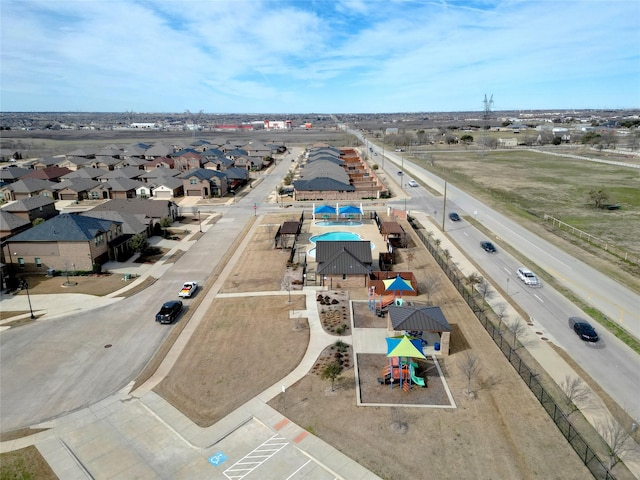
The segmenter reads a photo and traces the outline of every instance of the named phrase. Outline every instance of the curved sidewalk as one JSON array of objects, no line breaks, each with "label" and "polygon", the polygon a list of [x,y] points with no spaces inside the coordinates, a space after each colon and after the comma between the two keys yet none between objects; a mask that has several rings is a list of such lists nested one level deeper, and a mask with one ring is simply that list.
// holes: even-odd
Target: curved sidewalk
[{"label": "curved sidewalk", "polygon": [[[313,470],[304,478],[374,480],[378,477],[328,444],[293,423],[266,403],[307,374],[323,350],[339,339],[350,343],[351,337],[338,337],[327,334],[321,325],[316,302],[317,288],[308,288],[302,291],[249,293],[229,295],[219,294],[219,290],[244,250],[260,222],[255,222],[251,231],[244,239],[154,375],[135,391],[130,391],[132,384],[110,397],[89,407],[33,427],[49,429],[34,435],[0,444],[0,451],[9,451],[35,444],[55,473],[61,478],[139,478],[225,478],[219,469],[212,468],[211,455],[217,456],[216,449],[231,437],[262,434],[259,425],[278,436],[289,450],[289,456],[298,454],[307,459],[304,468]],[[253,296],[257,295],[305,295],[307,309],[290,311],[291,318],[307,318],[310,331],[308,348],[299,365],[288,375],[207,429],[199,427],[152,390],[169,372],[187,344],[212,301],[218,296]],[[170,462],[164,461],[162,453],[170,451],[176,457]],[[157,472],[174,472],[165,476]],[[146,440],[146,436],[152,436],[154,441]]]}]

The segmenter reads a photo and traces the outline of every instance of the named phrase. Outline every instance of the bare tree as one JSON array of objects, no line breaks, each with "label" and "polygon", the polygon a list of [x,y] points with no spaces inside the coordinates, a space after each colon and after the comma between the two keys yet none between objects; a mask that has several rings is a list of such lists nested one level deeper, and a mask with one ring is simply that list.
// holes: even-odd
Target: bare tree
[{"label": "bare tree", "polygon": [[486,279],[482,278],[480,282],[476,286],[476,290],[480,295],[483,302],[493,297],[494,292],[492,291],[489,283]]},{"label": "bare tree", "polygon": [[524,335],[527,329],[526,325],[517,319],[506,325],[508,330],[512,336],[513,342],[513,348],[516,349],[518,348],[519,339]]},{"label": "bare tree", "polygon": [[411,251],[407,253],[407,258],[408,270],[411,270],[411,261],[414,260],[415,256],[415,252]]},{"label": "bare tree", "polygon": [[483,277],[478,274],[479,273],[474,272],[470,274],[469,274],[466,279],[467,283],[473,288],[483,280]]},{"label": "bare tree", "polygon": [[471,383],[474,378],[477,377],[481,369],[478,357],[468,352],[466,352],[465,356],[458,361],[458,367],[464,375],[467,380],[466,394],[471,395],[473,392],[471,388]]},{"label": "bare tree", "polygon": [[507,312],[508,308],[506,304],[505,303],[501,303],[496,306],[495,313],[498,318],[499,322],[498,328],[501,328],[502,324],[507,316]]},{"label": "bare tree", "polygon": [[632,450],[634,442],[630,440],[630,433],[625,430],[612,416],[608,416],[603,420],[595,421],[595,427],[607,445],[608,457],[608,470],[611,470],[616,464],[620,462],[621,458]]},{"label": "bare tree", "polygon": [[569,410],[567,417],[580,409],[576,403],[581,403],[588,400],[591,392],[588,386],[580,377],[576,376],[566,375],[564,379],[560,383],[561,388],[567,397]]},{"label": "bare tree", "polygon": [[448,249],[444,249],[443,254],[443,255],[445,258],[447,265],[448,265],[452,257],[452,256]]},{"label": "bare tree", "polygon": [[427,303],[431,303],[430,301],[430,297],[439,287],[439,281],[437,277],[433,276],[428,276],[425,281],[421,285],[420,290],[427,295]]},{"label": "bare tree", "polygon": [[604,206],[609,200],[609,196],[608,192],[604,188],[603,186],[598,189],[591,189],[589,192],[589,198],[596,208],[604,208]]}]

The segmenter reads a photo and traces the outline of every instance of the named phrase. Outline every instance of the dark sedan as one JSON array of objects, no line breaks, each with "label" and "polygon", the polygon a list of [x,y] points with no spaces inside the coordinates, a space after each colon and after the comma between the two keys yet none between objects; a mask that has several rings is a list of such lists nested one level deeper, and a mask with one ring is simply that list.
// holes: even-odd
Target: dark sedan
[{"label": "dark sedan", "polygon": [[455,212],[451,212],[449,215],[450,220],[456,222],[461,220],[460,216]]},{"label": "dark sedan", "polygon": [[486,241],[482,241],[481,244],[481,248],[485,250],[486,252],[493,253],[497,252],[497,251],[496,247],[491,243],[493,242]]},{"label": "dark sedan", "polygon": [[183,306],[182,301],[178,300],[173,300],[167,302],[163,304],[160,310],[156,315],[156,321],[163,324],[169,324],[175,321],[178,316],[182,310]]},{"label": "dark sedan", "polygon": [[569,325],[580,338],[585,341],[592,342],[596,342],[600,339],[597,333],[590,323],[586,320],[579,317],[570,317],[568,321]]}]

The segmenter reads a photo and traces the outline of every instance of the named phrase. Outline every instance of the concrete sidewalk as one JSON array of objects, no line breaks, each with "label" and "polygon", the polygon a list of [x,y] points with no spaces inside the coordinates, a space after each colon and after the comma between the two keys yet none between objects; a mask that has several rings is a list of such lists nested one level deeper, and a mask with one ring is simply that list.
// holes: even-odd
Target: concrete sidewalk
[{"label": "concrete sidewalk", "polygon": [[[368,336],[353,338],[360,334],[355,328],[352,336],[338,337],[327,334],[321,326],[316,299],[318,287],[306,287],[303,291],[220,294],[219,290],[258,226],[257,221],[203,300],[201,305],[154,375],[144,385],[131,392],[130,386],[94,405],[38,426],[49,430],[13,441],[0,443],[0,451],[5,452],[31,445],[36,446],[59,477],[64,479],[109,478],[226,478],[220,470],[213,468],[208,460],[222,444],[231,458],[234,446],[228,439],[243,436],[262,435],[259,425],[281,436],[294,453],[299,450],[317,466],[317,473],[304,478],[332,478],[373,480],[379,478],[331,446],[310,434],[267,405],[268,402],[307,374],[322,351],[338,339],[348,343],[366,345],[376,341]],[[202,319],[207,308],[216,297],[263,295],[306,295],[306,309],[290,312],[291,318],[308,318],[310,331],[309,344],[301,362],[292,372],[212,426],[204,429],[196,425],[152,390],[169,373]],[[527,327],[523,342],[542,367],[559,383],[568,375],[577,375],[536,332],[541,331],[539,326]],[[465,276],[475,272],[474,266],[438,228],[429,215],[412,211],[413,216],[440,240],[442,248],[448,249],[453,260]],[[140,276],[106,298],[104,302],[118,301],[118,295],[140,283],[148,276],[161,276],[169,267],[162,260],[153,265],[138,264],[116,265],[111,271],[126,273],[136,272]],[[100,306],[93,296],[70,297],[61,307],[54,307],[55,299],[39,298],[39,305],[49,305],[45,317],[60,315],[82,308],[96,308]],[[599,398],[593,392],[584,415],[593,423],[607,412]],[[159,246],[171,249],[163,258],[168,258],[179,249],[188,249],[195,243],[194,236],[199,234],[196,228],[181,242],[164,243]],[[502,303],[508,304],[507,321],[524,321],[497,291],[491,300],[492,306]],[[626,466],[639,477],[640,465],[630,456],[624,459]],[[599,403],[603,408],[593,409],[594,402]],[[328,471],[334,477],[326,477]],[[208,227],[203,223],[205,233]]]},{"label": "concrete sidewalk", "polygon": [[[33,427],[48,429],[37,434],[0,444],[0,451],[7,452],[35,444],[58,477],[66,479],[107,478],[111,479],[146,478],[226,478],[221,471],[213,468],[210,460],[223,445],[228,458],[239,455],[237,446],[227,438],[261,436],[260,425],[273,435],[275,431],[288,450],[287,461],[283,463],[271,462],[273,469],[284,468],[282,478],[290,477],[289,462],[311,471],[304,478],[316,479],[375,480],[379,478],[356,462],[295,424],[267,405],[269,401],[308,373],[322,351],[337,340],[351,342],[351,337],[337,337],[327,334],[321,325],[316,299],[318,287],[306,288],[302,291],[284,291],[220,295],[219,291],[260,223],[256,222],[203,300],[200,306],[156,372],[145,384],[131,392],[132,385],[94,405]],[[301,362],[291,373],[210,427],[200,427],[151,390],[168,374],[198,326],[211,302],[218,296],[252,296],[256,295],[305,295],[307,309],[290,311],[291,318],[308,318],[310,331],[309,344]],[[117,301],[117,296],[150,275],[161,275],[166,267],[161,260],[154,265],[138,268],[139,277],[113,295],[112,301]],[[165,255],[166,259],[178,248],[190,245],[188,238]],[[122,272],[132,272],[133,265],[118,265]],[[84,299],[86,308],[91,303]]]}]

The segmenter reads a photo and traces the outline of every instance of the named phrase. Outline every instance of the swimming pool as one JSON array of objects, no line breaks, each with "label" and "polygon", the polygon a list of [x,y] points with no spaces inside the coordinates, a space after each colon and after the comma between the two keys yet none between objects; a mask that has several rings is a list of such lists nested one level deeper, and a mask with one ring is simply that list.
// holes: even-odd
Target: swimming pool
[{"label": "swimming pool", "polygon": [[358,241],[363,239],[358,234],[350,232],[334,231],[336,232],[329,232],[319,235],[311,236],[310,241],[315,244],[318,240],[323,241]]},{"label": "swimming pool", "polygon": [[315,222],[315,225],[323,227],[341,226],[345,226],[356,227],[360,226],[363,224],[361,221],[351,220],[343,220],[339,221],[319,221]]},{"label": "swimming pool", "polygon": [[[310,241],[315,244],[318,241],[359,241],[363,240],[361,236],[355,233],[349,232],[336,231],[334,232],[329,232],[319,235],[311,236]],[[315,258],[315,252],[316,248],[311,248],[307,253],[310,257]],[[376,247],[373,242],[369,242],[372,250]]]}]

